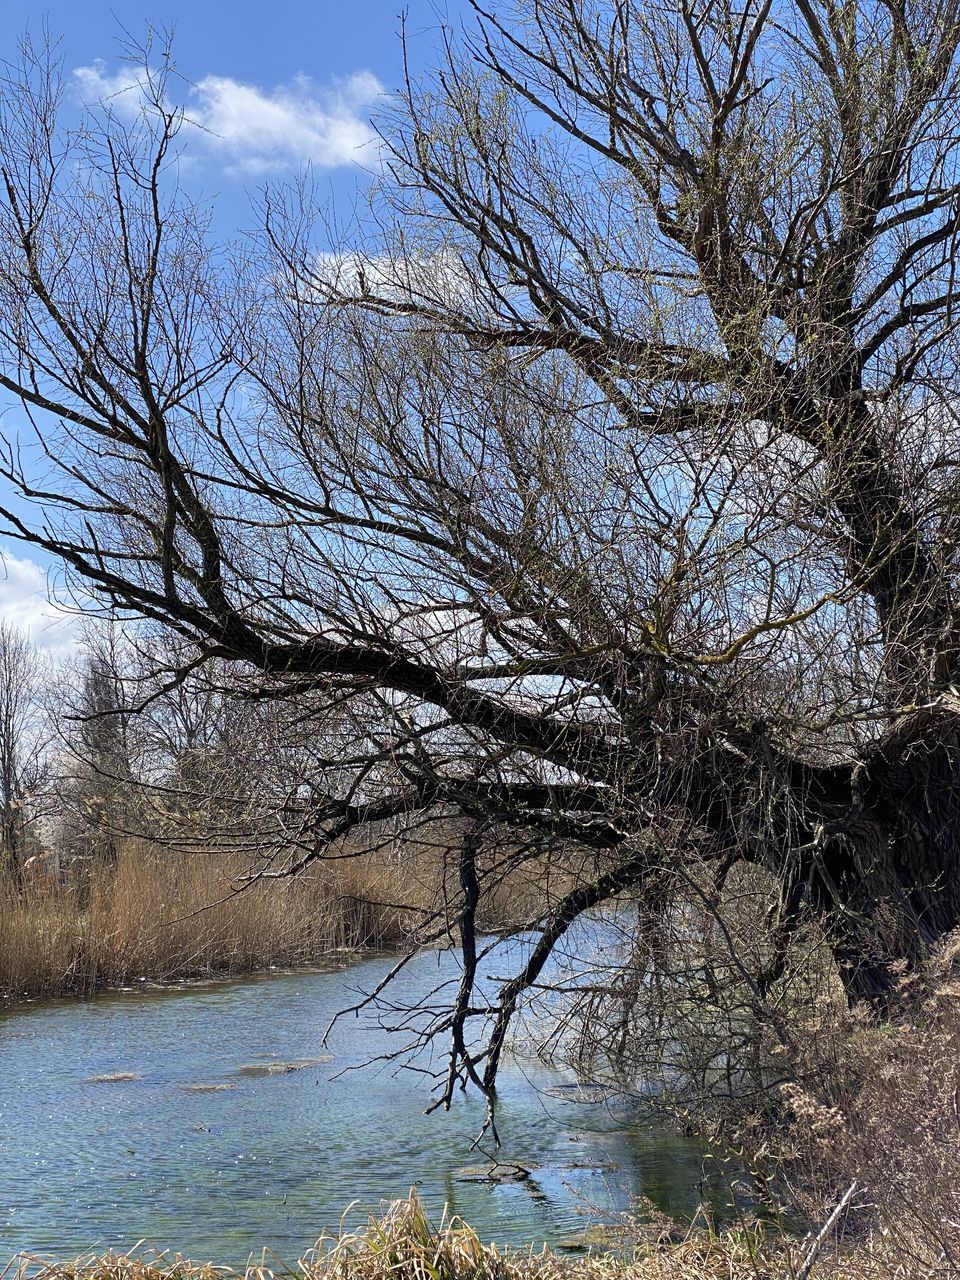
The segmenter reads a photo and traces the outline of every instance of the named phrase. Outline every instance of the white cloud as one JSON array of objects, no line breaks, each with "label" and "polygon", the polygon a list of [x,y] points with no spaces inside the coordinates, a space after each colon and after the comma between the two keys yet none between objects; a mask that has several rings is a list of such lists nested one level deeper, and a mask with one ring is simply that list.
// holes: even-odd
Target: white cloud
[{"label": "white cloud", "polygon": [[101,102],[107,103],[114,109],[126,114],[139,110],[141,99],[142,79],[127,68],[112,75],[107,74],[105,64],[101,59],[92,64],[76,68],[73,72],[73,77],[83,101],[88,103]]},{"label": "white cloud", "polygon": [[[332,168],[372,161],[374,133],[364,117],[384,91],[377,79],[365,70],[321,88],[304,75],[269,90],[224,76],[208,75],[191,87],[182,105],[197,140],[222,158],[229,171],[242,174],[265,174],[309,162],[319,167]],[[111,74],[101,60],[73,70],[74,81],[82,99],[88,103],[102,102],[120,114],[133,116],[145,108],[145,73],[126,68]]]},{"label": "white cloud", "polygon": [[0,546],[0,620],[24,630],[36,646],[54,658],[66,656],[75,644],[79,618],[56,604],[45,570],[31,559],[14,554],[8,547]]},{"label": "white cloud", "polygon": [[366,255],[359,252],[337,253],[319,253],[313,258],[311,280],[313,285],[350,296],[367,292],[398,302],[409,302],[467,310],[489,305],[493,301],[489,289],[472,277],[463,258],[457,251],[444,249],[435,253],[392,257],[384,255]]}]

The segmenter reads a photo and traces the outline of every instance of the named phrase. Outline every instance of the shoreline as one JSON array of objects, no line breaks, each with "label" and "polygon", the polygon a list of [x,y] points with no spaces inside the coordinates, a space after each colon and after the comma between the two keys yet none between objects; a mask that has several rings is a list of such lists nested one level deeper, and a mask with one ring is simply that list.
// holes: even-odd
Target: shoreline
[{"label": "shoreline", "polygon": [[576,1253],[543,1247],[503,1249],[483,1241],[466,1222],[445,1212],[434,1226],[414,1190],[407,1199],[394,1201],[380,1218],[371,1217],[359,1231],[321,1236],[315,1246],[293,1264],[272,1256],[252,1254],[243,1268],[209,1262],[192,1262],[173,1252],[154,1253],[142,1246],[130,1254],[89,1255],[61,1264],[22,1251],[0,1270],[0,1280],[794,1280],[814,1274],[821,1280],[893,1280],[892,1261],[866,1243],[854,1250],[841,1247],[834,1232],[792,1239],[747,1222],[723,1233],[690,1227],[682,1240],[632,1222],[616,1247],[591,1245]]},{"label": "shoreline", "polygon": [[302,973],[322,973],[335,972],[370,959],[395,957],[403,950],[402,943],[394,947],[375,947],[337,948],[325,954],[301,963],[275,964],[238,969],[201,972],[187,972],[183,975],[163,978],[140,976],[134,979],[106,982],[91,989],[64,988],[60,990],[31,995],[0,993],[0,1016],[58,1002],[79,1003],[94,1001],[104,996],[143,992],[168,993],[193,990],[207,986],[218,986],[251,979],[287,976]]},{"label": "shoreline", "polygon": [[240,888],[250,863],[239,855],[173,854],[131,842],[120,850],[115,864],[97,867],[88,882],[25,889],[0,876],[0,1010],[40,998],[85,998],[100,992],[151,983],[162,986],[313,966],[322,967],[339,958],[403,946],[416,932],[436,877],[426,866],[401,866],[387,857],[350,859],[332,869],[320,866],[294,881],[262,880]]},{"label": "shoreline", "polygon": [[[39,998],[80,997],[147,982],[165,985],[328,964],[330,958],[390,952],[443,929],[443,868],[424,850],[400,860],[389,852],[362,853],[309,868],[294,880],[260,880],[244,884],[250,861],[239,855],[176,854],[132,842],[121,848],[114,864],[97,866],[87,882],[23,888],[0,874],[0,1010]],[[484,923],[494,931],[530,917],[532,889],[520,876],[503,888]]]}]

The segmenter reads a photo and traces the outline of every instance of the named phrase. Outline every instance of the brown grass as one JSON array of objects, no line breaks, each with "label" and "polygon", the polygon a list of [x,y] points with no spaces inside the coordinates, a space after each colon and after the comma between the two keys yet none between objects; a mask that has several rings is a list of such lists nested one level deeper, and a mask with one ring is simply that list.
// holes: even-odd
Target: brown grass
[{"label": "brown grass", "polygon": [[[779,1238],[766,1242],[760,1234],[745,1229],[728,1235],[699,1234],[679,1244],[652,1244],[627,1255],[596,1253],[577,1258],[561,1256],[548,1250],[503,1252],[483,1242],[461,1219],[446,1217],[434,1229],[414,1192],[407,1200],[395,1202],[381,1219],[373,1219],[359,1232],[324,1239],[293,1267],[263,1256],[241,1272],[225,1267],[191,1264],[178,1255],[146,1253],[83,1258],[67,1264],[49,1262],[23,1255],[9,1263],[0,1280],[159,1280],[331,1280],[803,1280],[807,1244]],[[808,1275],[818,1280],[911,1280],[913,1273],[897,1269],[896,1264],[866,1245],[854,1252],[824,1251]]]},{"label": "brown grass", "polygon": [[[260,880],[231,893],[250,873],[246,857],[201,849],[161,847],[129,839],[121,844],[116,861],[95,861],[84,885],[72,878],[62,885],[38,881],[24,887],[0,871],[0,999],[17,1000],[64,994],[87,994],[140,979],[161,982],[313,964],[339,952],[392,948],[408,942],[434,938],[455,921],[460,899],[457,862],[458,830],[438,821],[414,836],[369,829],[365,844],[343,842],[294,878]],[[512,859],[506,870],[485,876],[479,925],[490,930],[524,923],[542,909],[545,895],[564,889],[568,872],[533,857]],[[493,869],[500,863],[496,848],[487,851]]]},{"label": "brown grass", "polygon": [[411,856],[402,863],[382,852],[313,867],[294,880],[261,881],[230,893],[248,866],[238,857],[156,850],[130,842],[121,851],[116,866],[95,867],[85,893],[78,884],[17,886],[11,878],[0,877],[0,997],[19,999],[70,993],[88,994],[101,987],[125,984],[141,978],[159,982],[314,963],[337,951],[392,947],[413,936],[425,912],[437,904],[437,874]]}]

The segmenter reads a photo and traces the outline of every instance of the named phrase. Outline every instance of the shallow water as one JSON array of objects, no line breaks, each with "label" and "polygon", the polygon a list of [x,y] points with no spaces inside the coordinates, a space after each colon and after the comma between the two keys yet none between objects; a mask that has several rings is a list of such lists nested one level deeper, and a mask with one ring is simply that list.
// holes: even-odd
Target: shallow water
[{"label": "shallow water", "polygon": [[[239,1265],[265,1247],[292,1263],[354,1202],[348,1225],[415,1186],[434,1215],[447,1203],[488,1239],[506,1244],[563,1243],[641,1194],[672,1215],[691,1217],[703,1196],[701,1154],[693,1143],[639,1126],[630,1104],[572,1088],[576,1076],[519,1055],[504,1059],[499,1092],[500,1158],[532,1169],[529,1181],[495,1185],[462,1179],[463,1168],[486,1163],[470,1146],[482,1124],[480,1099],[459,1096],[452,1112],[423,1115],[429,1097],[424,1076],[369,1060],[394,1045],[370,1016],[342,1019],[325,1047],[322,1036],[331,1016],[377,982],[390,962],[379,957],[336,971],[283,973],[172,990],[140,989],[101,995],[90,1002],[51,1001],[0,1013],[0,1265],[20,1249],[64,1259],[85,1250],[128,1249],[140,1240],[200,1260]],[[404,997],[415,1000],[457,969],[450,954],[421,956],[398,978]],[[310,1062],[290,1071],[248,1070],[252,1066]]]}]

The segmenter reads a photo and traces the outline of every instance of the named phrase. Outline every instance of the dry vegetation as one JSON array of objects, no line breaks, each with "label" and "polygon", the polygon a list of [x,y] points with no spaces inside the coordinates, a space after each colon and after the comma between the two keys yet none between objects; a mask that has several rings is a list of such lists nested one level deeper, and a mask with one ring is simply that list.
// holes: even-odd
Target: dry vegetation
[{"label": "dry vegetation", "polygon": [[[230,884],[244,869],[239,860],[200,855],[166,856],[132,845],[122,851],[115,868],[95,867],[87,887],[72,880],[63,885],[34,885],[21,891],[10,878],[0,883],[0,991],[10,999],[67,993],[89,994],[96,989],[142,977],[160,981],[316,961],[336,948],[386,945],[400,940],[404,924],[400,911],[371,907],[348,896],[350,873],[308,875],[300,882],[260,882],[234,895]],[[389,870],[380,868],[384,885]]]},{"label": "dry vegetation", "polygon": [[[87,878],[43,879],[20,886],[12,876],[0,877],[0,998],[19,999],[65,994],[89,994],[98,989],[143,978],[159,982],[317,963],[333,953],[392,947],[420,939],[429,924],[444,920],[444,863],[435,849],[406,846],[399,852],[386,845],[364,854],[330,858],[292,879],[263,879],[249,884],[250,861],[238,856],[164,850],[130,841],[121,846],[115,864],[95,863]],[[535,875],[525,878],[519,871],[490,902],[490,924],[501,923],[529,910]]]},{"label": "dry vegetation", "polygon": [[780,1090],[788,1115],[766,1144],[768,1153],[781,1164],[792,1201],[809,1215],[824,1215],[826,1205],[855,1185],[846,1219],[846,1235],[867,1249],[868,1257],[888,1260],[872,1274],[917,1277],[960,1276],[960,987],[950,975],[956,959],[956,941],[937,956],[943,979],[931,994],[922,995],[918,978],[903,981],[892,1019],[881,1024],[870,1020],[861,1012],[832,1008],[808,1028],[807,1049],[799,1081]]},{"label": "dry vegetation", "polygon": [[948,1266],[935,1271],[917,1270],[879,1235],[850,1246],[834,1240],[817,1252],[810,1241],[771,1237],[745,1227],[725,1235],[702,1232],[680,1243],[649,1242],[623,1254],[598,1253],[575,1258],[544,1252],[502,1252],[492,1245],[484,1245],[474,1231],[459,1219],[446,1218],[434,1229],[413,1192],[408,1200],[393,1203],[382,1219],[372,1219],[361,1232],[320,1239],[317,1248],[292,1267],[268,1257],[252,1260],[242,1274],[226,1267],[193,1264],[170,1254],[113,1255],[83,1258],[68,1264],[51,1264],[26,1255],[14,1260],[0,1276],[0,1280],[153,1280],[237,1280],[241,1274],[248,1280],[423,1280],[805,1280],[812,1275],[825,1280],[910,1280],[922,1276],[955,1276]]},{"label": "dry vegetation", "polygon": [[[627,1080],[662,1082],[661,1106],[686,1130],[708,1135],[714,1164],[758,1215],[744,1217],[734,1235],[692,1231],[684,1244],[648,1250],[649,1241],[676,1239],[677,1225],[644,1212],[640,1221],[620,1224],[620,1239],[644,1254],[632,1273],[638,1277],[763,1277],[834,1276],[892,1278],[960,1277],[960,933],[949,937],[919,972],[901,970],[884,1016],[862,1004],[850,1007],[828,950],[813,929],[797,936],[778,979],[765,988],[757,976],[770,969],[771,944],[764,932],[761,886],[751,877],[730,882],[727,901],[713,904],[714,935],[688,911],[677,914],[673,936],[659,932],[652,941],[662,963],[655,983],[641,947],[625,948],[626,966],[611,958],[603,979],[576,1001],[571,1020],[583,1029],[576,1046],[590,1078],[602,1070],[603,1054],[620,1053]],[[827,1223],[817,1259],[803,1272],[812,1241]],[[629,982],[631,964],[640,979]]]}]

